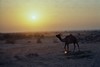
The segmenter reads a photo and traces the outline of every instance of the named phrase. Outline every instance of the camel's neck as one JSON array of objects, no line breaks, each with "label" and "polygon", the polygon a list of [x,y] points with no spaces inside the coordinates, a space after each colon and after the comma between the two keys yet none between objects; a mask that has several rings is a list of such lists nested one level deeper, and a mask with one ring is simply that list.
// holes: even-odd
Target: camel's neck
[{"label": "camel's neck", "polygon": [[62,36],[58,37],[59,40],[63,42],[65,41],[60,37]]}]

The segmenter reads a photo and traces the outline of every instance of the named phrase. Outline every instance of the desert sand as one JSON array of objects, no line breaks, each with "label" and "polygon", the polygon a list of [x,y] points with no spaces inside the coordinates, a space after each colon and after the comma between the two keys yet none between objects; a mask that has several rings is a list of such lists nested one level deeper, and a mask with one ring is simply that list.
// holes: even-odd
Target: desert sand
[{"label": "desert sand", "polygon": [[[58,39],[55,37],[55,35],[60,32],[45,34],[43,35],[47,35],[44,38],[40,39],[40,42],[38,42],[38,39],[34,37],[30,38],[16,39],[14,43],[7,43],[5,39],[4,40],[0,40],[0,67],[100,67],[100,31],[95,31],[97,32],[91,31],[93,32],[89,31],[88,32],[86,31],[81,31],[83,32],[78,32],[77,31],[78,35],[76,35],[76,32],[69,32],[73,34],[78,38],[81,51],[79,52],[78,52],[77,48],[75,52],[72,52],[73,48],[73,44],[70,44],[70,53],[65,55],[64,52],[64,48],[63,50],[64,44],[65,43],[63,43]],[[68,32],[66,33],[67,32],[62,32],[63,35],[61,36],[63,37],[68,34]]]}]

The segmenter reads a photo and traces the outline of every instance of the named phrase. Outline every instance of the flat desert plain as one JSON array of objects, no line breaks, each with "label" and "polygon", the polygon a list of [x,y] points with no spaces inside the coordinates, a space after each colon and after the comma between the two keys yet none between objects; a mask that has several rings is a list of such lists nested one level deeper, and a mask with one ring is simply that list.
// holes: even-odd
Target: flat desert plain
[{"label": "flat desert plain", "polygon": [[[0,43],[0,67],[100,67],[100,31],[83,31],[79,32],[80,31],[76,32],[61,32],[60,33],[64,34],[62,36],[63,39],[69,33],[71,33],[77,37],[79,41],[80,49],[81,50],[79,53],[77,47],[74,53],[73,50],[73,44],[70,44],[70,50],[69,54],[64,54],[64,43],[59,40],[55,35],[59,33],[60,32],[51,33],[48,33],[44,34],[43,32],[44,37],[36,37],[32,36],[28,38],[26,37],[17,39],[14,37],[16,39],[6,38],[1,38]],[[2,33],[1,36],[5,34],[3,33]],[[10,40],[11,42],[8,41]]]}]

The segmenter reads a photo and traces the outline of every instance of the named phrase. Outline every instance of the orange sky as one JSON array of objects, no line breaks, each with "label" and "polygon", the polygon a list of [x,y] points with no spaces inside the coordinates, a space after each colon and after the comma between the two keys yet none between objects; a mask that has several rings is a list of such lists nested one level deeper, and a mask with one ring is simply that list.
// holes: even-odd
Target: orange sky
[{"label": "orange sky", "polygon": [[[90,30],[99,29],[100,31],[100,0],[0,0],[0,32],[28,32],[43,31],[47,31],[64,30]],[[34,19],[31,17],[33,16],[37,17]]]}]

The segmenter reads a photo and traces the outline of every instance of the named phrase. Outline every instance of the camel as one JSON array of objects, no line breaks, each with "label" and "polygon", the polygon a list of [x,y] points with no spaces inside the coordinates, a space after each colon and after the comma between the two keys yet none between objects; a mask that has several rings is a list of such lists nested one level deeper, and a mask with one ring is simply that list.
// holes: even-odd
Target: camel
[{"label": "camel", "polygon": [[[66,36],[63,40],[61,37],[61,34],[59,34],[55,36],[60,40],[60,41],[65,43],[64,49],[65,51],[65,53],[69,53],[69,44],[73,44],[74,46],[74,48],[73,53],[75,51],[76,47],[77,44],[78,50],[79,52],[80,50],[77,38],[71,34]],[[66,48],[67,45],[67,50]]]}]

